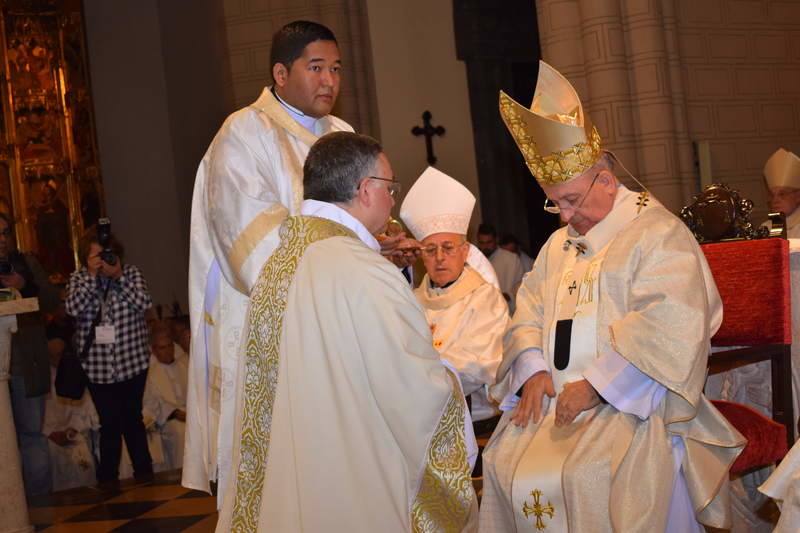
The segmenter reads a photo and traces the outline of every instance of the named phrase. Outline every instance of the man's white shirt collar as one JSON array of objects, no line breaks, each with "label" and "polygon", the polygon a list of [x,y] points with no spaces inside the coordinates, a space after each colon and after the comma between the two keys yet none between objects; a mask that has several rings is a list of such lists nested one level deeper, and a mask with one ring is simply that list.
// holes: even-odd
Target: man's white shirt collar
[{"label": "man's white shirt collar", "polygon": [[319,119],[307,115],[298,109],[284,101],[272,87],[271,91],[277,100],[296,122],[311,132],[316,134],[316,126]]},{"label": "man's white shirt collar", "polygon": [[313,216],[327,219],[340,224],[351,230],[368,246],[376,252],[380,253],[380,245],[377,240],[360,221],[341,208],[334,204],[315,200],[304,200],[300,208],[300,215],[307,216]]}]

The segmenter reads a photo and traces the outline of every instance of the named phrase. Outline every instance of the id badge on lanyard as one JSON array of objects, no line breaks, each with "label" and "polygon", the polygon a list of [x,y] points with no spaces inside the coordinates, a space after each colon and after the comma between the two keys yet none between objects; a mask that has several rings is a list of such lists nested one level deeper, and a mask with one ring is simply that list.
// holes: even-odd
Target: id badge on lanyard
[{"label": "id badge on lanyard", "polygon": [[115,326],[109,320],[107,316],[108,302],[108,289],[107,287],[101,300],[101,319],[100,324],[95,327],[95,343],[100,345],[111,344],[115,343],[116,339]]}]

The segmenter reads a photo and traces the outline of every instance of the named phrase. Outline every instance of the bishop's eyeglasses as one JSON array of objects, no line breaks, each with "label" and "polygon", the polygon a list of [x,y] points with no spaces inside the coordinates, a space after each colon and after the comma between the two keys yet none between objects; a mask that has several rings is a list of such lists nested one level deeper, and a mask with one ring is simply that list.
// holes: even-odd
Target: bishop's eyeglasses
[{"label": "bishop's eyeglasses", "polygon": [[445,242],[439,245],[435,244],[431,244],[424,246],[420,249],[423,256],[428,257],[436,256],[438,248],[442,250],[443,255],[450,257],[454,256],[459,249],[464,245],[464,242],[457,244],[450,242]]},{"label": "bishop's eyeglasses", "polygon": [[[573,201],[564,200],[560,200],[559,203],[564,205],[563,209],[569,209],[576,211],[580,209],[589,193],[596,181],[599,175],[599,171],[591,181],[590,185],[582,195]],[[554,214],[560,214],[562,208],[557,204],[548,198],[546,197],[543,208],[546,212]]]},{"label": "bishop's eyeglasses", "polygon": [[375,176],[368,176],[367,179],[373,179],[390,182],[388,189],[388,191],[391,197],[396,198],[401,190],[401,182],[397,181],[396,177],[388,178],[383,178]]}]

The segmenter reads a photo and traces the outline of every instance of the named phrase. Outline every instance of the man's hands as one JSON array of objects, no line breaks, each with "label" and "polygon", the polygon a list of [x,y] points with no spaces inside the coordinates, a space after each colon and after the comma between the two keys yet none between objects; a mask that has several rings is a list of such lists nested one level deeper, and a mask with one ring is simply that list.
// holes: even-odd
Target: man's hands
[{"label": "man's hands", "polygon": [[600,398],[596,391],[586,379],[565,384],[563,390],[559,395],[557,400],[555,426],[560,427],[572,423],[576,416],[582,412],[590,409],[600,404]]},{"label": "man's hands", "polygon": [[511,419],[513,423],[520,427],[526,427],[531,419],[531,414],[533,414],[533,421],[538,424],[541,420],[542,403],[543,395],[546,394],[551,398],[555,396],[553,381],[549,373],[545,371],[540,371],[529,378],[524,384],[523,389],[522,398],[513,413]]},{"label": "man's hands", "polygon": [[406,238],[406,233],[402,232],[394,236],[378,239],[381,246],[381,254],[385,256],[399,268],[404,268],[413,264],[416,260],[416,258],[419,253],[420,243],[412,238]]},{"label": "man's hands", "polygon": [[169,419],[175,419],[179,421],[185,422],[186,420],[186,412],[182,409],[176,409],[170,414]]},{"label": "man's hands", "polygon": [[[552,378],[548,372],[542,371],[530,377],[523,386],[522,398],[511,416],[511,421],[519,427],[526,427],[533,416],[533,422],[537,424],[541,422],[542,416],[542,401],[545,394],[551,398],[556,397]],[[600,397],[590,383],[586,380],[564,384],[564,388],[557,398],[555,425],[560,428],[573,422],[577,415],[600,404]]]}]

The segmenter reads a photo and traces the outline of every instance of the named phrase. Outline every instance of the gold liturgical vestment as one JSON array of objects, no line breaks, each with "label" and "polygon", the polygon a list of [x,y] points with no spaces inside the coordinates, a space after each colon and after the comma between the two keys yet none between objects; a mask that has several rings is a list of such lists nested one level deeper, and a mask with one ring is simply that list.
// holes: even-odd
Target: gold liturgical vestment
[{"label": "gold liturgical vestment", "polygon": [[216,531],[319,532],[461,532],[476,510],[464,434],[465,403],[457,378],[441,364],[421,307],[396,267],[367,246],[343,225],[318,217],[302,216],[288,218],[280,228],[281,243],[263,269],[252,292],[237,423],[233,476]]}]

